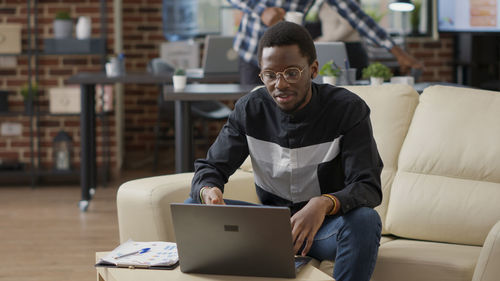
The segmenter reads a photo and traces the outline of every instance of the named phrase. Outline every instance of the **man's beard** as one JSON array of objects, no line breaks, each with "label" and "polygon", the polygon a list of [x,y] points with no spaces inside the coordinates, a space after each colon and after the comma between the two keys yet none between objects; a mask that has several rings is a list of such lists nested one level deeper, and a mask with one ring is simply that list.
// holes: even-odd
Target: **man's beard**
[{"label": "man's beard", "polygon": [[296,104],[292,109],[288,110],[282,109],[282,111],[288,114],[294,113],[295,112],[305,103],[307,98],[308,98],[308,92],[310,88],[311,90],[311,81],[308,82],[310,83],[307,83],[304,90],[306,93],[300,101],[296,103]]}]

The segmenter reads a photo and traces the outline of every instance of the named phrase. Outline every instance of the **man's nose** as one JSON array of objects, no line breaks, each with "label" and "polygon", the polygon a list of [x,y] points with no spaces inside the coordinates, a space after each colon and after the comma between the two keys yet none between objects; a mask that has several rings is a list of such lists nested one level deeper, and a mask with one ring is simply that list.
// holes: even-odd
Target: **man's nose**
[{"label": "man's nose", "polygon": [[284,75],[280,73],[281,74],[278,74],[276,78],[275,87],[279,89],[288,87],[289,84],[288,83],[284,77]]}]

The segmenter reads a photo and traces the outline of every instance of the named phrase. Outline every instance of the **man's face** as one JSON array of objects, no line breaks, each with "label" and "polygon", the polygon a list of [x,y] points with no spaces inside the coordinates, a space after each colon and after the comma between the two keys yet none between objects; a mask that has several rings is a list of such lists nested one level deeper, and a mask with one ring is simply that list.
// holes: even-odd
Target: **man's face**
[{"label": "man's face", "polygon": [[311,84],[311,80],[317,75],[318,67],[318,62],[314,61],[310,66],[308,63],[308,58],[301,55],[298,45],[289,45],[287,46],[276,46],[263,48],[261,60],[261,74],[268,72],[273,75],[278,72],[282,72],[291,68],[297,70],[301,70],[299,79],[295,82],[287,82],[283,73],[278,74],[276,80],[265,83],[267,90],[280,109],[288,113],[292,113],[304,107],[310,100],[312,95]]}]

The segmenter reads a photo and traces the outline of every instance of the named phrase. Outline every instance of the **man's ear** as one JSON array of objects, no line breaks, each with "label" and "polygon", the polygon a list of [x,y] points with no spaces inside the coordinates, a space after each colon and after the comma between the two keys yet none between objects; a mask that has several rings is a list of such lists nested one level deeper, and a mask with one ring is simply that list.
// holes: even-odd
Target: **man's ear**
[{"label": "man's ear", "polygon": [[316,77],[318,74],[319,65],[317,60],[316,60],[308,67],[310,67],[311,79],[317,78]]}]

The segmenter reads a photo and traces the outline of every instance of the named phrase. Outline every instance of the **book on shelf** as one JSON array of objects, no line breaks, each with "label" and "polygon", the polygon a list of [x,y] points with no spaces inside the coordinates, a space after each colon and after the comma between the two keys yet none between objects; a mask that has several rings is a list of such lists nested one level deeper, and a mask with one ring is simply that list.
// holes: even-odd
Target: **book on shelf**
[{"label": "book on shelf", "polygon": [[140,268],[159,269],[174,269],[178,264],[179,260],[177,250],[176,243],[159,241],[151,242],[137,242],[129,239],[128,241],[120,245],[98,261],[98,263],[94,266],[113,267]]}]

